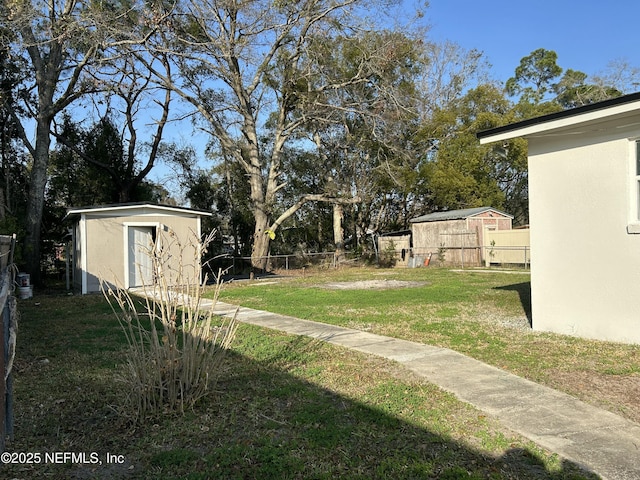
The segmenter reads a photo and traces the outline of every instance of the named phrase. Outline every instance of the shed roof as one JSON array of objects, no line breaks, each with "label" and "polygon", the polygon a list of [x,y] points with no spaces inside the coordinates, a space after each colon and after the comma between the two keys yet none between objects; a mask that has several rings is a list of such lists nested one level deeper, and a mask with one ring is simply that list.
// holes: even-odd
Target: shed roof
[{"label": "shed roof", "polygon": [[417,217],[410,220],[410,223],[418,223],[440,221],[465,219],[489,211],[495,212],[504,217],[513,218],[513,216],[490,207],[479,207],[473,208],[456,210],[437,212]]},{"label": "shed roof", "polygon": [[526,137],[546,133],[552,130],[571,129],[578,127],[591,128],[595,125],[614,117],[618,118],[622,121],[627,121],[630,117],[635,117],[633,122],[637,122],[637,116],[640,111],[640,92],[624,95],[619,97],[529,119],[511,124],[479,132],[476,135],[482,144],[505,140],[518,137]]},{"label": "shed roof", "polygon": [[397,231],[382,233],[378,236],[383,237],[398,236],[411,235],[411,233],[412,233],[410,229],[404,229],[406,230],[401,230]]},{"label": "shed roof", "polygon": [[129,203],[114,204],[68,208],[66,217],[69,217],[86,213],[108,214],[115,213],[125,213],[129,211],[144,209],[166,213],[186,213],[201,216],[212,216],[212,213],[202,210],[185,207],[145,202],[135,202]]}]

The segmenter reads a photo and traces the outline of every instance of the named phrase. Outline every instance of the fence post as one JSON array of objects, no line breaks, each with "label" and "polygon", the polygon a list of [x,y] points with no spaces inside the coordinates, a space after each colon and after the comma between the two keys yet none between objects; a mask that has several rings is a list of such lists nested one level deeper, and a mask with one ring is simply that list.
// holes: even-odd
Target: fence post
[{"label": "fence post", "polygon": [[[12,439],[13,435],[13,376],[11,373],[6,377],[5,372],[10,366],[9,351],[10,327],[12,323],[10,301],[10,293],[8,292],[5,298],[2,314],[3,322],[3,364],[4,368],[2,369],[4,393],[4,412],[1,451],[4,451],[6,438]],[[7,271],[4,282],[10,282],[11,280],[9,272]]]},{"label": "fence post", "polygon": [[13,358],[15,354],[15,337],[16,333],[13,316],[14,312],[13,285],[13,257],[15,246],[15,233],[12,237],[0,235],[0,305],[2,320],[2,327],[0,331],[0,370],[1,374],[0,387],[0,452],[4,452],[6,439],[13,437],[13,376],[12,372]]},{"label": "fence post", "polygon": [[[0,382],[0,408],[1,412],[0,419],[0,451],[4,452],[7,429],[7,420],[8,414],[7,401],[8,397],[7,384],[5,377],[7,358],[8,328],[8,324],[5,313],[5,309],[2,307],[2,329],[0,333],[0,372],[2,372],[2,378]],[[6,282],[6,275],[2,274],[2,282]],[[2,285],[2,290],[5,290],[6,286]]]}]

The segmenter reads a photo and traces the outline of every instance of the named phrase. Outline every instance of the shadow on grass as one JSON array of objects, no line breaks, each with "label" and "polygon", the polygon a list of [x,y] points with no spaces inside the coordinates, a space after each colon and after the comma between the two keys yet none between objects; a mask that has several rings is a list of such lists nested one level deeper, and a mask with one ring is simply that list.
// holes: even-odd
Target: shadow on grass
[{"label": "shadow on grass", "polygon": [[532,315],[531,292],[531,282],[523,282],[515,284],[498,287],[493,287],[497,290],[514,291],[518,293],[523,309],[529,322],[529,326],[532,327]]},{"label": "shadow on grass", "polygon": [[[125,463],[72,465],[68,464],[8,465],[7,478],[53,478],[226,479],[306,478],[395,479],[572,479],[597,477],[581,473],[574,464],[564,461],[550,472],[540,456],[518,445],[499,447],[502,454],[494,457],[471,445],[481,440],[456,441],[449,435],[451,413],[469,416],[468,422],[481,422],[476,414],[459,405],[453,398],[428,385],[416,385],[396,379],[391,373],[378,370],[368,357],[302,337],[284,335],[255,327],[243,326],[212,396],[201,403],[197,410],[183,416],[165,415],[135,429],[115,417],[108,403],[117,401],[123,387],[114,382],[118,369],[105,367],[100,350],[51,348],[66,331],[56,330],[47,339],[40,319],[32,318],[33,310],[23,315],[22,328],[30,347],[18,351],[23,367],[16,381],[16,438],[6,449],[12,452],[98,452],[102,460],[107,452],[123,456]],[[66,319],[68,331],[80,331],[86,327],[80,311]],[[342,386],[338,388],[322,387],[323,383]],[[77,343],[91,337],[79,334]],[[39,360],[45,357],[50,361],[43,367]],[[477,431],[475,424],[468,429],[471,434]]]}]

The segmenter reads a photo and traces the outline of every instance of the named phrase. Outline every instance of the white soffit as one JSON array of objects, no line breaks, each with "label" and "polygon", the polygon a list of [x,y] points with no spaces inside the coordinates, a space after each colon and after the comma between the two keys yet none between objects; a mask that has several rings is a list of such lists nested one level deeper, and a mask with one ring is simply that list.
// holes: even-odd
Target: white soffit
[{"label": "white soffit", "polygon": [[560,118],[545,120],[543,116],[540,122],[518,127],[514,123],[514,129],[510,129],[480,138],[480,144],[486,144],[521,137],[536,137],[562,135],[569,133],[576,134],[600,130],[599,125],[607,122],[614,121],[621,123],[615,127],[624,127],[640,123],[640,100],[606,108]]}]

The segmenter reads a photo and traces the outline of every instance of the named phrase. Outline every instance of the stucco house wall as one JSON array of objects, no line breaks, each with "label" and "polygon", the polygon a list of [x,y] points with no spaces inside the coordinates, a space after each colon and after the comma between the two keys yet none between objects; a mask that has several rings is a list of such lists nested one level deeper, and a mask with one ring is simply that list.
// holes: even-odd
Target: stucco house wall
[{"label": "stucco house wall", "polygon": [[[73,235],[75,257],[74,266],[73,285],[83,293],[87,293],[100,291],[100,278],[117,287],[130,288],[149,282],[150,278],[141,278],[139,262],[134,257],[145,253],[149,256],[153,240],[157,240],[157,248],[161,248],[167,254],[162,257],[166,259],[164,266],[166,275],[173,279],[180,270],[191,278],[199,278],[200,266],[196,252],[196,243],[201,234],[201,217],[210,213],[170,206],[162,206],[151,204],[132,204],[112,206],[69,209],[68,216],[74,220]],[[131,231],[138,229],[145,235],[136,240]]]},{"label": "stucco house wall", "polygon": [[598,339],[631,342],[640,342],[640,240],[640,236],[627,233],[631,199],[630,176],[629,139],[640,134],[639,129],[617,130],[612,126],[603,133],[573,136],[569,135],[554,139],[530,139],[529,144],[529,177],[533,322],[536,329]]},{"label": "stucco house wall", "polygon": [[640,175],[640,163],[635,142],[640,138],[640,93],[623,97],[498,128],[477,134],[483,144],[522,136],[528,140],[530,230],[531,240],[531,282],[532,324],[535,329],[596,339],[640,344]]}]

